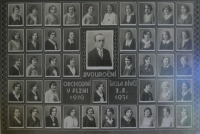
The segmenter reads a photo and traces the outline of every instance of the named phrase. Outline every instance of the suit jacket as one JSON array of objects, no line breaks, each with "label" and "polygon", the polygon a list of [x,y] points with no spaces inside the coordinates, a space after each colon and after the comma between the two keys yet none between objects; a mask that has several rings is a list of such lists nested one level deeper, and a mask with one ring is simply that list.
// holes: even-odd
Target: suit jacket
[{"label": "suit jacket", "polygon": [[109,51],[108,50],[103,48],[103,58],[102,60],[98,53],[97,48],[94,48],[93,50],[89,52],[88,57],[88,66],[97,66],[95,67],[100,66],[112,66],[112,64]]},{"label": "suit jacket", "polygon": [[[58,121],[56,117],[54,117],[54,123],[49,115],[48,117],[47,115],[46,120],[46,127],[60,127],[58,125]],[[56,125],[53,125],[54,124]]]},{"label": "suit jacket", "polygon": [[36,100],[35,100],[34,96],[35,98],[35,94],[31,91],[30,91],[28,100],[31,101],[37,101],[41,101],[39,97],[38,92],[36,92],[36,96],[39,98]]},{"label": "suit jacket", "polygon": [[9,96],[9,101],[23,101],[22,94],[20,92],[20,95],[19,100],[16,99],[12,91],[11,93],[10,91]]},{"label": "suit jacket", "polygon": [[[13,66],[9,69],[9,75],[20,75],[20,74],[22,75],[22,71],[19,69],[19,71]],[[19,72],[21,72],[19,73]]]},{"label": "suit jacket", "polygon": [[30,40],[28,43],[27,51],[28,50],[39,50],[39,44],[36,40],[36,46],[35,48]]},{"label": "suit jacket", "polygon": [[192,99],[192,94],[188,91],[186,95],[184,96],[182,96],[182,92],[181,91],[178,95],[177,93],[178,97],[178,101],[181,101],[183,98],[183,101],[191,101]]},{"label": "suit jacket", "polygon": [[136,15],[134,14],[135,15],[131,15],[131,18],[129,22],[125,21],[127,20],[127,16],[126,14],[122,23],[123,24],[136,24]]},{"label": "suit jacket", "polygon": [[29,116],[27,120],[27,127],[40,127],[40,121],[36,116],[36,121],[33,120],[32,116]]},{"label": "suit jacket", "polygon": [[160,75],[173,75],[173,68],[170,64],[168,68],[164,68],[164,66],[161,67],[161,70]]},{"label": "suit jacket", "polygon": [[57,42],[55,45],[55,47],[53,44],[48,40],[46,40],[45,43],[45,50],[55,50],[55,48],[56,45],[57,49],[58,50]]}]

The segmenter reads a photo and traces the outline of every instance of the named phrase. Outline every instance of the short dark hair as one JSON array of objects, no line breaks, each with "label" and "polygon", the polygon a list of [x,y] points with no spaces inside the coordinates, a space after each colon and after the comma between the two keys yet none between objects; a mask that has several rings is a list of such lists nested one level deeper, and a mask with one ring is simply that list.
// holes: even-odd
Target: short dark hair
[{"label": "short dark hair", "polygon": [[182,39],[182,34],[183,32],[187,34],[187,38],[191,37],[190,36],[190,32],[187,30],[185,30],[181,32],[181,37]]},{"label": "short dark hair", "polygon": [[94,115],[94,109],[92,107],[88,107],[86,110],[86,114],[88,114],[88,110],[91,109],[92,109]]},{"label": "short dark hair", "polygon": [[15,9],[16,7],[20,12],[20,7],[17,5],[16,4],[13,8],[13,13]]},{"label": "short dark hair", "polygon": [[185,59],[187,63],[189,60],[187,56],[181,56],[180,61],[183,57],[184,61]]},{"label": "short dark hair", "polygon": [[51,56],[49,59],[49,63],[52,63],[50,62],[54,59],[58,60],[57,59],[55,56]]},{"label": "short dark hair", "polygon": [[71,107],[67,112],[67,116],[70,116],[73,109],[74,111],[75,109],[75,116],[76,114],[76,109],[73,107]]},{"label": "short dark hair", "polygon": [[20,33],[17,31],[13,31],[12,36],[11,35],[12,40],[15,40],[15,35],[19,34],[19,40],[20,38]]},{"label": "short dark hair", "polygon": [[127,4],[125,7],[125,11],[126,11],[126,7],[129,6],[131,10],[132,13],[134,10],[133,6],[131,4]]},{"label": "short dark hair", "polygon": [[96,85],[96,89],[97,89],[101,86],[100,85],[104,84],[102,82],[98,82]]},{"label": "short dark hair", "polygon": [[167,58],[168,59],[168,63],[170,63],[170,58],[168,56],[164,56],[162,60],[162,63],[164,59]]},{"label": "short dark hair", "polygon": [[131,108],[129,107],[128,107],[124,109],[124,113],[126,116],[127,111],[131,110],[131,117],[133,114],[133,112]]},{"label": "short dark hair", "polygon": [[55,5],[51,5],[50,7],[49,5],[49,10],[48,11],[50,14],[50,10],[54,7],[55,7],[55,14],[57,11],[57,7]]},{"label": "short dark hair", "polygon": [[152,88],[152,85],[150,81],[145,81],[143,86],[145,89],[147,85],[150,85]]},{"label": "short dark hair", "polygon": [[69,56],[67,59],[66,64],[69,65],[71,60],[74,59],[74,60],[76,59],[72,56]]},{"label": "short dark hair", "polygon": [[19,108],[14,108],[13,111],[13,115],[15,111],[17,109],[20,111],[20,109]]},{"label": "short dark hair", "polygon": [[37,86],[39,85],[35,82],[32,82],[30,85],[30,89],[31,89],[37,85]]},{"label": "short dark hair", "polygon": [[57,112],[57,108],[55,107],[51,107],[50,110],[50,115],[52,115],[52,112],[54,108],[55,108]]},{"label": "short dark hair", "polygon": [[16,86],[17,88],[17,85],[20,85],[20,91],[21,89],[21,84],[19,82],[15,82],[15,84],[14,82],[12,87],[14,90]]},{"label": "short dark hair", "polygon": [[107,7],[110,6],[112,8],[112,12],[114,12],[114,6],[112,4],[108,4],[106,7],[106,11],[107,11]]},{"label": "short dark hair", "polygon": [[124,57],[130,60],[130,63],[132,63],[132,58],[133,57],[129,56]]},{"label": "short dark hair", "polygon": [[95,43],[96,41],[96,36],[98,35],[105,36],[101,33],[99,33],[95,35],[94,37]]},{"label": "short dark hair", "polygon": [[37,109],[37,113],[39,114],[39,112],[37,108],[35,107],[31,108],[31,110],[29,112],[31,115],[33,111]]},{"label": "short dark hair", "polygon": [[190,89],[190,83],[187,81],[183,81],[182,84],[184,83],[185,85],[186,83],[187,89]]},{"label": "short dark hair", "polygon": [[143,63],[145,64],[145,60],[146,60],[150,57],[151,58],[149,55],[145,55],[143,59]]},{"label": "short dark hair", "polygon": [[32,36],[36,33],[37,35],[37,39],[39,39],[38,33],[35,31],[31,33],[29,37],[30,40],[32,40]]},{"label": "short dark hair", "polygon": [[105,113],[106,115],[108,110],[113,113],[111,114],[114,114],[114,109],[112,108],[107,108],[105,111]]},{"label": "short dark hair", "polygon": [[58,86],[56,85],[58,84],[54,81],[52,81],[49,83],[49,87],[50,89],[52,85]]},{"label": "short dark hair", "polygon": [[76,12],[76,9],[74,5],[70,5],[68,6],[67,7],[67,13],[69,13],[69,8],[72,7],[74,8],[74,12]]},{"label": "short dark hair", "polygon": [[86,6],[86,12],[88,12],[88,9],[91,7],[93,7],[93,11],[95,11],[94,6],[95,5],[90,4]]},{"label": "short dark hair", "polygon": [[163,7],[162,11],[165,12],[163,11],[167,8],[169,12],[172,12],[172,8],[168,5],[167,5]]},{"label": "short dark hair", "polygon": [[38,7],[35,5],[31,5],[31,7],[29,9],[29,13],[33,13],[32,12],[34,9],[38,11]]},{"label": "short dark hair", "polygon": [[148,110],[150,111],[150,115],[152,115],[152,111],[151,108],[147,107],[144,109],[144,113],[145,115],[145,111]]},{"label": "short dark hair", "polygon": [[126,35],[126,33],[130,33],[130,34],[131,38],[130,36],[131,40],[133,37],[132,31],[130,30],[126,30],[124,35]]},{"label": "short dark hair", "polygon": [[30,60],[29,61],[31,64],[32,62],[32,60],[34,60],[38,61],[38,58],[36,56],[32,56]]},{"label": "short dark hair", "polygon": [[190,9],[188,5],[181,5],[182,8],[182,6],[186,9],[186,13],[190,12]]},{"label": "short dark hair", "polygon": [[170,115],[170,108],[168,107],[164,107],[163,110],[166,109],[166,110]]},{"label": "short dark hair", "polygon": [[19,57],[14,57],[13,60],[14,65],[16,61],[21,61],[21,58]]},{"label": "short dark hair", "polygon": [[145,34],[146,35],[149,31],[150,35],[150,39],[152,36],[151,31],[149,30],[144,30],[143,33],[142,37],[143,39]]},{"label": "short dark hair", "polygon": [[144,6],[144,10],[146,6],[150,8],[150,12],[151,10],[152,12],[153,8],[151,4],[147,4]]},{"label": "short dark hair", "polygon": [[48,32],[48,36],[49,38],[51,34],[54,33],[55,33],[55,38],[57,36],[56,32],[53,30],[49,30]]},{"label": "short dark hair", "polygon": [[[168,40],[171,39],[171,36],[169,31],[165,31],[162,33],[164,33],[165,32],[167,35],[168,36]],[[162,40],[163,38],[163,34],[162,35]]]}]

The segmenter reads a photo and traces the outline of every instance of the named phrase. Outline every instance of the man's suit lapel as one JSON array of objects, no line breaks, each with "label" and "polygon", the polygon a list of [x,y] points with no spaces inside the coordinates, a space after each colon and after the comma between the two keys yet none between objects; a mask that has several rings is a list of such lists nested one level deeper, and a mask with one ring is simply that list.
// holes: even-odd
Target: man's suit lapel
[{"label": "man's suit lapel", "polygon": [[[98,51],[95,47],[95,58],[96,56],[98,61],[101,60],[102,60],[98,53]],[[104,50],[103,52],[103,58],[104,56]]]}]

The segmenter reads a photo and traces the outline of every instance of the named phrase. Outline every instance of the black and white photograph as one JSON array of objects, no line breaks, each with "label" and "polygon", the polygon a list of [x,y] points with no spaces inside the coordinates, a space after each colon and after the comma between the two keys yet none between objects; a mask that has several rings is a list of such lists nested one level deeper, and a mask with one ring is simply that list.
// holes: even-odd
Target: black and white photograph
[{"label": "black and white photograph", "polygon": [[44,25],[47,26],[61,26],[61,3],[44,3],[44,12],[43,10],[44,14],[44,18],[43,16],[44,20]]},{"label": "black and white photograph", "polygon": [[160,51],[173,51],[174,49],[175,40],[174,39],[174,29],[172,28],[158,28],[157,31],[157,50]]},{"label": "black and white photograph", "polygon": [[63,30],[63,51],[71,52],[74,51],[79,51],[80,49],[80,29],[78,28],[66,28],[64,29]]},{"label": "black and white photograph", "polygon": [[23,26],[24,24],[24,3],[11,3],[13,4],[8,4],[8,26]]},{"label": "black and white photograph", "polygon": [[156,21],[155,17],[156,15],[156,6],[155,2],[143,2],[139,3],[139,24],[142,25],[155,25]]},{"label": "black and white photograph", "polygon": [[156,126],[156,115],[157,117],[156,110],[156,106],[154,105],[140,105],[139,108],[139,128],[155,128]]},{"label": "black and white photograph", "polygon": [[83,3],[82,6],[82,26],[98,26],[99,24],[99,10],[100,12],[99,7],[99,3],[95,2],[91,2],[89,3]]},{"label": "black and white photograph", "polygon": [[192,128],[192,105],[177,105],[176,108],[176,127],[179,128]]},{"label": "black and white photograph", "polygon": [[43,81],[41,80],[27,80],[26,83],[26,102],[29,103],[42,103],[43,97]]},{"label": "black and white photograph", "polygon": [[61,33],[61,29],[59,28],[53,28],[49,29],[45,29],[44,33],[45,35],[44,34],[44,39],[45,51],[55,51],[53,52],[57,51],[61,51],[61,40],[62,36]]},{"label": "black and white photograph", "polygon": [[104,129],[117,129],[118,127],[118,105],[101,105],[101,128]]},{"label": "black and white photograph", "polygon": [[174,111],[174,106],[172,105],[159,105],[157,109],[158,109],[157,118],[157,122],[158,122],[157,124],[159,128],[173,128],[174,126],[174,120],[175,116]]},{"label": "black and white photograph", "polygon": [[67,77],[80,77],[80,67],[81,69],[80,64],[80,54],[64,54],[63,57],[63,69],[64,75],[62,76]]},{"label": "black and white photograph", "polygon": [[157,82],[157,92],[156,90],[157,94],[158,102],[163,102],[161,103],[166,102],[174,102],[174,80],[172,79],[158,79]]},{"label": "black and white photograph", "polygon": [[24,30],[22,29],[8,29],[8,52],[23,52],[24,50]]},{"label": "black and white photograph", "polygon": [[120,25],[123,26],[129,26],[136,25],[137,23],[137,3],[135,2],[120,2]]},{"label": "black and white photograph", "polygon": [[80,115],[80,106],[78,105],[65,105],[67,106],[63,106],[63,128],[66,129],[79,129],[80,127],[80,120],[81,122]]},{"label": "black and white photograph", "polygon": [[61,81],[59,80],[45,80],[44,83],[44,91],[45,103],[61,103]]},{"label": "black and white photograph", "polygon": [[135,105],[122,105],[124,106],[120,106],[120,129],[129,129],[136,128],[137,126],[137,106]]},{"label": "black and white photograph", "polygon": [[92,98],[93,102],[94,103],[107,103],[108,91],[107,93],[108,89],[107,80],[105,79],[96,79],[92,80],[92,88],[90,89],[94,89],[92,91],[93,97],[92,95],[93,99]]},{"label": "black and white photograph", "polygon": [[43,14],[42,9],[42,3],[27,3],[26,6],[26,26],[42,26],[42,12]]},{"label": "black and white photograph", "polygon": [[148,103],[147,102],[151,103],[149,102],[155,102],[156,98],[156,86],[155,79],[140,79],[139,82],[139,97],[140,95],[139,100],[139,102],[143,103],[142,102]]},{"label": "black and white photograph", "polygon": [[174,19],[175,21],[174,14],[175,16],[174,12],[175,14],[174,9],[174,3],[172,2],[158,2],[157,5],[157,11],[158,25],[167,25],[169,26],[174,25]]},{"label": "black and white photograph", "polygon": [[193,29],[191,28],[178,28],[176,32],[177,36],[175,37],[177,37],[176,42],[177,40],[177,45],[176,50],[179,51],[192,51],[193,49]]},{"label": "black and white photograph", "polygon": [[8,73],[8,77],[23,77],[24,75],[24,55],[22,54],[9,54],[8,57],[8,67],[9,71]]},{"label": "black and white photograph", "polygon": [[43,128],[43,106],[41,105],[27,105],[26,108],[26,127],[29,128],[38,128],[36,129],[40,128]]},{"label": "black and white photograph", "polygon": [[177,76],[192,76],[193,72],[192,67],[193,67],[192,62],[193,62],[193,58],[191,57],[194,57],[190,54],[178,54],[177,57],[177,61],[176,59],[177,63]]},{"label": "black and white photograph", "polygon": [[42,54],[27,54],[26,57],[26,77],[42,77],[42,62],[43,64],[42,59]]},{"label": "black and white photograph", "polygon": [[177,102],[192,102],[193,98],[193,87],[192,83],[193,83],[192,79],[179,79],[175,82],[177,82],[176,92],[177,96]]},{"label": "black and white photograph", "polygon": [[188,3],[178,2],[176,6],[178,7],[176,7],[177,11],[177,25],[190,26],[193,24],[193,15],[194,11],[193,13],[194,6],[193,8],[193,3]]},{"label": "black and white photograph", "polygon": [[120,31],[120,35],[119,39],[120,45],[119,44],[120,48],[119,47],[120,51],[136,51],[137,49],[137,29],[135,28],[121,28]]},{"label": "black and white photograph", "polygon": [[107,26],[113,25],[117,25],[118,23],[118,15],[119,17],[118,12],[118,6],[117,2],[102,2],[101,5],[101,25],[109,25]]},{"label": "black and white photograph", "polygon": [[22,80],[8,80],[8,103],[23,103],[24,101],[24,81]]},{"label": "black and white photograph", "polygon": [[18,129],[22,128],[20,129],[24,128],[24,106],[20,105],[9,105],[8,108],[8,127],[14,129]]},{"label": "black and white photograph", "polygon": [[174,63],[174,55],[172,54],[157,54],[157,70],[156,68],[158,76],[159,77],[173,77],[174,75],[174,68],[175,70]]},{"label": "black and white photograph", "polygon": [[83,105],[82,108],[82,129],[99,129],[99,106],[97,105]]},{"label": "black and white photograph", "polygon": [[156,59],[156,55],[154,54],[139,54],[139,76],[142,77],[152,77],[156,75],[156,61],[157,63]]},{"label": "black and white photograph", "polygon": [[79,26],[80,24],[80,3],[63,3],[63,26]]},{"label": "black and white photograph", "polygon": [[86,31],[86,69],[89,70],[109,70],[113,69],[113,50],[114,46],[113,35],[113,30],[90,30]]},{"label": "black and white photograph", "polygon": [[155,29],[153,28],[141,28],[143,29],[139,29],[139,51],[149,51],[147,52],[151,51],[155,51]]},{"label": "black and white photograph", "polygon": [[45,77],[60,77],[61,71],[60,73],[61,69],[61,58],[60,54],[46,54],[45,57]]},{"label": "black and white photograph", "polygon": [[45,115],[45,128],[48,129],[60,129],[61,127],[61,106],[57,105],[47,105],[44,107]]},{"label": "black and white photograph", "polygon": [[26,47],[26,51],[29,52],[41,52],[43,49],[43,30],[41,29],[26,29],[26,43],[27,43]]},{"label": "black and white photograph", "polygon": [[137,57],[136,59],[136,54],[120,54],[120,76],[123,77],[136,77],[136,61]]}]

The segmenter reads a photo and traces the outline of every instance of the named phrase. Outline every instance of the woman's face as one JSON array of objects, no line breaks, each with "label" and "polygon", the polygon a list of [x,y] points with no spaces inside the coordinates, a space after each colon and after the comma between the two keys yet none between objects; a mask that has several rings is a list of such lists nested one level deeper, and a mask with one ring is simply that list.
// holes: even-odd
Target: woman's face
[{"label": "woman's face", "polygon": [[187,60],[186,62],[185,58],[182,57],[180,61],[181,61],[182,66],[185,66],[187,64]]},{"label": "woman's face", "polygon": [[107,109],[107,116],[112,116],[112,111],[111,113],[110,109]]},{"label": "woman's face", "polygon": [[166,32],[163,32],[163,38],[164,40],[168,40],[168,36]]},{"label": "woman's face", "polygon": [[187,85],[184,83],[182,83],[182,89],[183,91],[187,91],[188,89]]},{"label": "woman's face", "polygon": [[14,9],[14,13],[17,14],[21,11],[16,7]]},{"label": "woman's face", "polygon": [[20,113],[19,109],[15,109],[14,112],[14,116],[18,118],[20,117]]},{"label": "woman's face", "polygon": [[32,89],[33,91],[37,91],[38,87],[37,83]]},{"label": "woman's face", "polygon": [[19,32],[18,34],[17,32],[14,36],[15,39],[18,40],[20,36]]},{"label": "woman's face", "polygon": [[164,13],[168,15],[170,13],[168,8],[165,8],[164,11]]},{"label": "woman's face", "polygon": [[69,33],[69,38],[70,40],[74,40],[75,34],[72,32]]},{"label": "woman's face", "polygon": [[35,66],[37,65],[38,61],[35,59],[32,60],[32,65]]},{"label": "woman's face", "polygon": [[88,9],[88,13],[91,14],[93,13],[94,9],[93,5],[92,7],[91,5]]},{"label": "woman's face", "polygon": [[33,9],[32,12],[32,14],[36,15],[38,11],[37,9]]},{"label": "woman's face", "polygon": [[57,60],[58,59],[54,59],[50,61],[52,62],[50,63],[52,66],[56,66]]},{"label": "woman's face", "polygon": [[127,40],[128,39],[131,39],[131,33],[130,32],[126,32],[125,36]]},{"label": "woman's face", "polygon": [[104,85],[102,83],[100,86],[99,84],[98,90],[102,92],[103,90]]},{"label": "woman's face", "polygon": [[148,91],[148,93],[151,89],[151,85],[146,85],[146,89],[145,87],[146,91]]},{"label": "woman's face", "polygon": [[54,92],[56,89],[56,84],[52,84],[51,87],[51,88]]},{"label": "woman's face", "polygon": [[70,114],[73,118],[74,117],[76,113],[76,111],[77,110],[73,109]]},{"label": "woman's face", "polygon": [[32,40],[37,40],[38,36],[37,32],[36,34],[35,32],[32,36]]},{"label": "woman's face", "polygon": [[52,116],[56,116],[57,110],[58,109],[54,108],[52,110]]},{"label": "woman's face", "polygon": [[70,12],[68,13],[72,15],[73,13],[74,15],[74,7],[69,7],[68,12]]},{"label": "woman's face", "polygon": [[92,116],[93,114],[93,109],[88,109],[87,114],[88,112],[88,115]]},{"label": "woman's face", "polygon": [[36,109],[35,108],[32,112],[32,116],[34,116],[34,117],[38,114],[38,110]]},{"label": "woman's face", "polygon": [[54,32],[50,34],[50,39],[55,39],[56,33]]},{"label": "woman's face", "polygon": [[131,64],[130,59],[126,58],[125,59],[125,64],[128,66]]},{"label": "woman's face", "polygon": [[182,37],[183,39],[187,39],[187,33],[183,32],[182,33]]},{"label": "woman's face", "polygon": [[21,63],[21,61],[19,60],[17,61],[15,61],[15,65],[18,67],[20,67]]},{"label": "woman's face", "polygon": [[73,65],[74,67],[75,63],[75,59],[73,57],[70,61],[70,65]]},{"label": "woman's face", "polygon": [[163,110],[163,113],[166,118],[167,117],[169,116],[169,113],[165,107]]},{"label": "woman's face", "polygon": [[186,109],[183,109],[181,112],[181,116],[184,117],[188,114],[186,114]]},{"label": "woman's face", "polygon": [[148,39],[149,41],[150,37],[150,32],[146,32],[148,33],[144,34],[144,39]]},{"label": "woman's face", "polygon": [[148,14],[151,12],[150,9],[150,7],[146,5],[145,6],[145,13]]},{"label": "woman's face", "polygon": [[149,56],[146,60],[145,58],[145,64],[148,65],[151,63],[151,58]]},{"label": "woman's face", "polygon": [[186,8],[183,6],[181,6],[181,13],[184,14],[186,13]]},{"label": "woman's face", "polygon": [[14,89],[16,93],[19,93],[21,88],[21,85],[19,83],[16,87],[15,85],[15,89]]},{"label": "woman's face", "polygon": [[112,8],[109,4],[107,7],[107,9],[108,13],[112,13]]},{"label": "woman's face", "polygon": [[167,84],[164,84],[162,87],[163,91],[166,92],[167,92],[169,88]]},{"label": "woman's face", "polygon": [[126,12],[127,14],[131,14],[132,12],[131,8],[128,4],[126,7]]},{"label": "woman's face", "polygon": [[150,111],[149,110],[145,110],[144,116],[145,115],[147,117],[151,116],[150,115]]},{"label": "woman's face", "polygon": [[168,58],[164,58],[163,61],[164,66],[170,65],[169,64],[169,59]]},{"label": "woman's face", "polygon": [[129,109],[126,113],[126,116],[130,118],[132,115],[131,109],[130,111]]},{"label": "woman's face", "polygon": [[53,7],[50,9],[50,13],[54,14],[55,12],[56,14],[56,7]]}]

